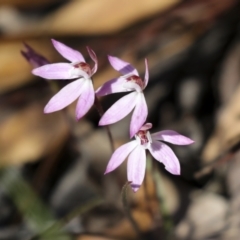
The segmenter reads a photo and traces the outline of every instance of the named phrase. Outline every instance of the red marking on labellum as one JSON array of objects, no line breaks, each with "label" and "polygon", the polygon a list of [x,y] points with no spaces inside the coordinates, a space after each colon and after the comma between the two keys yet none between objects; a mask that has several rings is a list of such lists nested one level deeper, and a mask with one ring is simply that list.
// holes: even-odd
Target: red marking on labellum
[{"label": "red marking on labellum", "polygon": [[142,80],[139,76],[133,75],[125,79],[128,81],[134,82],[134,83],[138,84],[141,88],[142,90],[144,88],[144,84]]},{"label": "red marking on labellum", "polygon": [[137,133],[137,135],[140,139],[141,143],[141,145],[147,144],[149,141],[148,137],[147,136],[147,132],[149,131],[145,131],[141,130]]},{"label": "red marking on labellum", "polygon": [[72,65],[76,68],[78,68],[84,71],[89,75],[91,75],[91,70],[90,66],[86,63],[85,62],[82,62]]}]

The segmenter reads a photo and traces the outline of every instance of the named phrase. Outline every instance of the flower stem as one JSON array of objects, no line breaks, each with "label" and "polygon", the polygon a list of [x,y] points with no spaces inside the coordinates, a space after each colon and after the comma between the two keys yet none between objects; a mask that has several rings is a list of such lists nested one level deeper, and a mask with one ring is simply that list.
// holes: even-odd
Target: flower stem
[{"label": "flower stem", "polygon": [[142,239],[141,232],[138,225],[133,217],[131,213],[131,210],[130,210],[127,198],[127,190],[130,183],[131,182],[126,182],[122,189],[122,202],[124,209],[126,215],[132,226],[136,233],[138,237],[138,239]]},{"label": "flower stem", "polygon": [[[163,185],[161,176],[158,168],[156,164],[155,166],[151,166],[152,174],[153,172],[153,177],[156,189],[157,196],[159,203],[159,207],[162,218],[163,226],[163,228],[165,232],[165,239],[171,239],[172,236],[171,235],[173,227],[173,223],[167,207],[166,204],[166,200],[164,196],[164,187]],[[157,164],[154,162],[153,162],[153,163]]]},{"label": "flower stem", "polygon": [[[102,117],[104,113],[103,108],[99,100],[95,94],[95,98],[94,105],[96,108],[100,116],[101,117]],[[114,150],[114,144],[113,139],[109,126],[105,126],[107,133],[110,143],[112,152],[114,152],[115,148]]]}]

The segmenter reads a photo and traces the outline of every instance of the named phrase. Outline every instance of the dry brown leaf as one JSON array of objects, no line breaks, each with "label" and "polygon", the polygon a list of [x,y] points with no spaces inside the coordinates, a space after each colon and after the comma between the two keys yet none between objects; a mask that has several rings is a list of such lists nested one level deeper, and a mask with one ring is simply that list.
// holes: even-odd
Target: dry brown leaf
[{"label": "dry brown leaf", "polygon": [[219,114],[217,122],[216,129],[211,137],[208,141],[205,147],[203,152],[202,157],[205,162],[210,162],[223,153],[234,143],[234,140],[239,139],[240,131],[240,123],[239,119],[240,115],[240,108],[239,104],[240,100],[240,84],[238,86],[229,102],[224,106]]},{"label": "dry brown leaf", "polygon": [[[105,233],[110,236],[116,237],[127,238],[132,238],[136,237],[136,233],[128,219],[127,220],[126,218],[121,221],[115,226],[106,230]],[[151,218],[151,217],[147,211],[133,210],[132,213],[133,217],[137,223],[142,232],[149,230],[153,226],[153,222]]]},{"label": "dry brown leaf", "polygon": [[[138,193],[133,193],[131,189],[128,190],[129,200],[131,203],[132,201],[135,208],[131,210],[133,216],[139,227],[142,232],[150,231],[154,226],[156,219],[160,219],[160,214],[159,203],[157,199],[154,185],[152,177],[150,174],[147,174],[147,196],[146,198],[145,186],[145,182],[141,187],[137,192]],[[164,201],[169,214],[174,214],[179,207],[179,200],[178,195],[176,188],[171,181],[164,176],[162,176],[161,179],[164,187],[163,192]],[[126,238],[132,238],[136,237],[136,233],[133,228],[131,224],[127,218],[125,218],[119,222],[113,227],[106,229],[105,233],[110,236]]]},{"label": "dry brown leaf", "polygon": [[44,156],[49,155],[59,147],[68,136],[68,126],[62,113],[57,113],[46,115],[43,114],[43,104],[34,103],[20,111],[16,111],[11,115],[4,121],[0,123],[0,153],[1,151],[0,160],[0,166],[13,165],[18,165],[27,162],[36,160]]},{"label": "dry brown leaf", "polygon": [[[133,193],[131,194],[134,202],[137,206],[139,208],[143,210],[148,208],[148,206],[151,206],[152,210],[156,212],[156,213],[160,211],[159,208],[159,203],[157,199],[156,192],[156,190],[152,176],[152,174],[147,173],[146,175],[147,183],[147,187],[146,187],[149,199],[146,199],[145,184],[146,183],[142,184],[141,188],[136,192],[138,193]],[[161,175],[162,187],[162,199],[164,202],[167,210],[169,214],[174,214],[179,207],[179,201],[180,201],[176,187],[171,180],[164,175]]]},{"label": "dry brown leaf", "polygon": [[136,1],[122,0],[121,1],[115,0],[85,0],[79,1],[72,1],[67,5],[66,5],[47,18],[45,20],[41,26],[41,31],[48,32],[52,34],[107,34],[117,32],[134,23],[140,20],[151,16],[157,13],[162,12],[181,1],[178,0],[147,0],[149,1],[141,0]]},{"label": "dry brown leaf", "polygon": [[222,103],[225,103],[230,100],[238,84],[240,75],[240,69],[239,71],[240,61],[240,44],[238,43],[233,47],[228,55],[225,60],[221,69],[222,73],[220,76],[219,85],[220,99]]},{"label": "dry brown leaf", "polygon": [[219,85],[219,89],[221,101],[223,105],[218,114],[216,128],[210,139],[208,141],[203,152],[203,160],[206,162],[210,162],[223,153],[236,143],[236,141],[239,141],[240,129],[240,124],[239,120],[240,114],[240,108],[239,104],[240,98],[240,87],[239,83],[240,71],[239,72],[240,58],[239,56],[240,52],[240,45],[238,44],[233,46],[221,68],[220,81]]}]

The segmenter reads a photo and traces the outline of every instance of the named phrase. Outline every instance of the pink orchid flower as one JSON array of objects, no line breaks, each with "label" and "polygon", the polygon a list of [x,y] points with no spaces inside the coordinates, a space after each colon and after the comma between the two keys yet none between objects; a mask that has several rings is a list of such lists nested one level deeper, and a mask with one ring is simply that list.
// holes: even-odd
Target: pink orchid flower
[{"label": "pink orchid flower", "polygon": [[138,190],[142,183],[144,178],[146,165],[146,154],[145,150],[148,149],[153,157],[158,161],[164,164],[167,171],[175,175],[180,175],[180,167],[179,160],[171,149],[167,145],[159,141],[163,141],[178,145],[188,145],[193,143],[194,141],[174,131],[170,130],[166,130],[154,133],[150,135],[148,130],[152,128],[152,123],[148,123],[142,126],[135,136],[136,140],[130,142],[123,145],[116,150],[113,154],[107,166],[105,173],[106,174],[114,170],[121,165],[124,160],[128,157],[127,169],[127,173],[128,181],[131,182],[131,186],[134,192]]},{"label": "pink orchid flower", "polygon": [[145,59],[145,76],[144,81],[139,77],[139,73],[133,66],[126,62],[116,57],[109,56],[108,58],[110,63],[114,69],[120,72],[123,76],[118,77],[111,80],[107,82],[96,91],[96,96],[103,96],[114,93],[121,92],[127,92],[131,91],[133,92],[125,96],[120,99],[106,111],[100,120],[99,125],[101,126],[111,124],[116,122],[120,120],[130,113],[134,109],[130,125],[130,137],[132,138],[139,130],[146,120],[148,112],[147,106],[143,92],[146,87],[148,83],[149,76],[147,59]]},{"label": "pink orchid flower", "polygon": [[77,79],[70,83],[60,90],[57,94],[52,97],[44,109],[44,113],[49,113],[57,111],[62,109],[69,105],[73,102],[79,97],[76,108],[76,115],[77,121],[86,114],[94,103],[95,94],[91,78],[93,74],[97,71],[98,64],[96,55],[93,50],[88,47],[87,48],[89,55],[96,65],[91,69],[80,52],[73,49],[57,41],[52,39],[53,45],[58,52],[65,58],[72,63],[59,63],[49,64],[36,68],[32,72],[33,74],[49,80],[54,79]]}]

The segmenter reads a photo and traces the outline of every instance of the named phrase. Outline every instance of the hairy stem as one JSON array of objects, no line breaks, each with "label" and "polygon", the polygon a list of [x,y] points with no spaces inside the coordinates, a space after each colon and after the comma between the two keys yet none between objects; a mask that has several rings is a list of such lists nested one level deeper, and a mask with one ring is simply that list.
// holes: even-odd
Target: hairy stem
[{"label": "hairy stem", "polygon": [[136,233],[138,237],[138,239],[142,239],[142,235],[138,225],[133,217],[131,213],[131,210],[130,210],[127,198],[127,190],[130,183],[131,182],[125,182],[127,183],[123,186],[122,191],[122,202],[124,209],[126,215],[132,226]]}]

